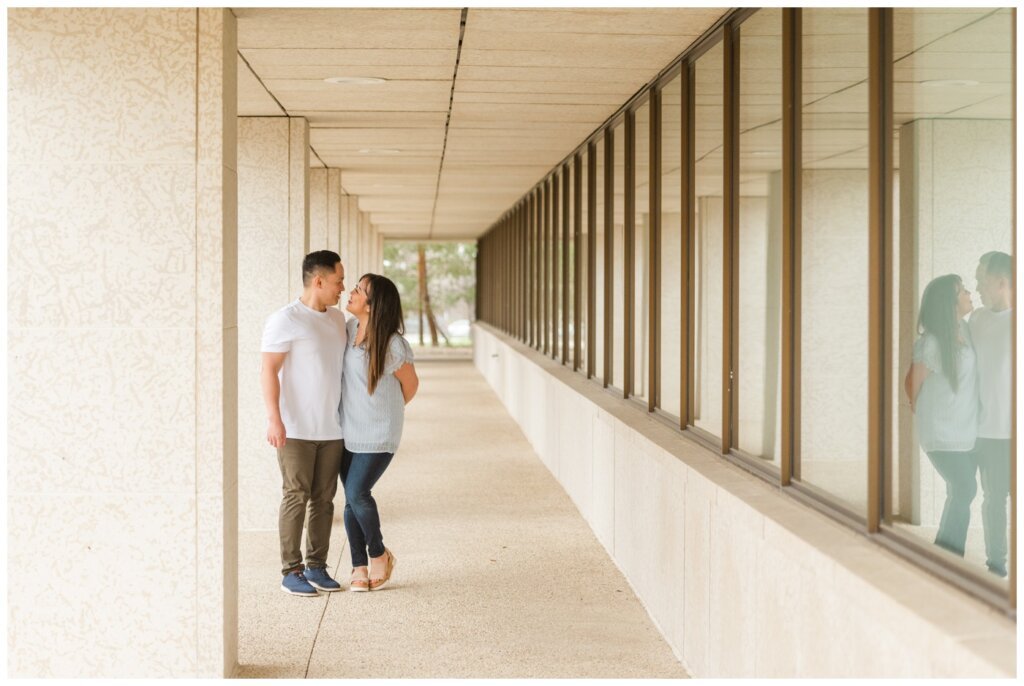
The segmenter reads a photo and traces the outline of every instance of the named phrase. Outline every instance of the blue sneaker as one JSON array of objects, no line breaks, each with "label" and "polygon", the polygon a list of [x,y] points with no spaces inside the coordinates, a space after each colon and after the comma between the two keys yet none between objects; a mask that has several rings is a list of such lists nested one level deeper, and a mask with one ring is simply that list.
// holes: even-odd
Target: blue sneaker
[{"label": "blue sneaker", "polygon": [[340,584],[331,578],[328,574],[325,568],[320,568],[308,567],[305,571],[305,577],[309,584],[321,591],[330,592],[342,590]]},{"label": "blue sneaker", "polygon": [[302,596],[317,596],[318,592],[307,580],[302,570],[296,570],[284,575],[281,586],[281,590],[290,594]]}]

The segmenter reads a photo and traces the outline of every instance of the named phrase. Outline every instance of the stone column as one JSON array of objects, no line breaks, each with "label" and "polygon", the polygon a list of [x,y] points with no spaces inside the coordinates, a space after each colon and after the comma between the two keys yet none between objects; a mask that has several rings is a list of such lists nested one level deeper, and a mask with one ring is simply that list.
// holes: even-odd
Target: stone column
[{"label": "stone column", "polygon": [[314,168],[310,170],[310,250],[326,249],[338,252],[340,235],[340,169]]},{"label": "stone column", "polygon": [[304,119],[277,117],[240,117],[238,121],[239,214],[238,219],[238,280],[240,284],[238,303],[238,448],[241,466],[239,480],[239,526],[242,530],[276,528],[280,497],[281,479],[275,451],[266,441],[266,415],[259,383],[260,345],[264,321],[272,313],[301,294],[301,262],[309,247],[308,125]]},{"label": "stone column", "polygon": [[8,441],[8,645],[10,677],[216,677],[230,675],[236,664],[237,620],[235,391],[235,22],[229,10],[193,9],[12,9],[8,11],[9,428]]}]

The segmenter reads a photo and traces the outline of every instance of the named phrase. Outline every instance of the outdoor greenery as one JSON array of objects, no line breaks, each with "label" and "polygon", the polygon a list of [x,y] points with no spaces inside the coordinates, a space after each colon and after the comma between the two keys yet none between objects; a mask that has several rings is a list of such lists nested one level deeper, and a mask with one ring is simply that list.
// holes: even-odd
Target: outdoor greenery
[{"label": "outdoor greenery", "polygon": [[[424,335],[429,341],[429,313],[433,314],[441,337],[456,345],[468,338],[468,333],[463,336],[463,327],[458,324],[449,331],[449,326],[454,323],[469,322],[475,318],[475,267],[477,248],[475,242],[424,242],[386,241],[384,245],[384,274],[394,281],[401,295],[407,330],[410,340],[424,340],[420,335],[421,309],[423,316]],[[420,299],[419,249],[423,247],[427,291],[429,298],[429,312]]]}]

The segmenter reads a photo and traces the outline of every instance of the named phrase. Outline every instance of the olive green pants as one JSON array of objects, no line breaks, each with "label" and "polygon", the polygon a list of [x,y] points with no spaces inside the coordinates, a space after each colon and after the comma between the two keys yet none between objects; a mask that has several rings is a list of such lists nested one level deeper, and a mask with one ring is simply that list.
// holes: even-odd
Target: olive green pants
[{"label": "olive green pants", "polygon": [[279,527],[282,573],[304,568],[300,545],[307,508],[309,513],[306,541],[306,567],[326,567],[334,509],[333,500],[336,494],[344,440],[316,441],[287,438],[284,447],[278,449],[278,458],[282,476],[282,499],[279,515]]}]

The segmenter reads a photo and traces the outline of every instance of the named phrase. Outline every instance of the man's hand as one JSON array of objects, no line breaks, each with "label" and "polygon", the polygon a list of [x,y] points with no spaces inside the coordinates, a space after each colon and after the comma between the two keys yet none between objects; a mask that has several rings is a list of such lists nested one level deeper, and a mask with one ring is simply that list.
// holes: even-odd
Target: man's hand
[{"label": "man's hand", "polygon": [[267,439],[271,446],[278,448],[284,447],[286,440],[286,433],[284,424],[279,420],[269,422],[267,433]]}]

